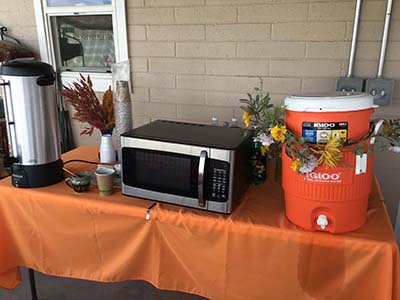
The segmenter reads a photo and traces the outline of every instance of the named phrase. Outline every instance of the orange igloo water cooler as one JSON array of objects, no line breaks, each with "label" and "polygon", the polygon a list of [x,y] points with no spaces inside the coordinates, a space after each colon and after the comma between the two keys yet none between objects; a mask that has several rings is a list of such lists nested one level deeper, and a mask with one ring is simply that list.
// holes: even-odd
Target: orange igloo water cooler
[{"label": "orange igloo water cooler", "polygon": [[[341,148],[343,155],[340,167],[330,168],[319,165],[311,173],[299,174],[291,170],[292,160],[287,156],[283,146],[282,157],[282,182],[285,195],[286,216],[293,223],[305,229],[315,231],[326,231],[334,233],[346,232],[358,229],[365,223],[369,196],[371,188],[373,173],[373,151],[367,156],[368,147],[364,147],[364,155],[357,156],[349,146]],[[374,111],[373,98],[368,94],[349,94],[339,93],[334,95],[324,96],[290,96],[285,99],[286,119],[286,125],[288,129],[298,136],[302,136],[306,141],[312,144],[325,144],[330,137],[340,138],[346,144],[349,140],[358,141],[368,134],[370,129],[370,116]]]}]

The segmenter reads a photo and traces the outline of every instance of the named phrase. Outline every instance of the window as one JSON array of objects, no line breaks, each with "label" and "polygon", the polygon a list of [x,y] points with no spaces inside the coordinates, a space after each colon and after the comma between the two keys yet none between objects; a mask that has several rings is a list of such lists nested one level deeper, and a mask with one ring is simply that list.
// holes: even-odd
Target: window
[{"label": "window", "polygon": [[34,0],[41,59],[51,64],[61,75],[63,84],[70,83],[78,79],[80,73],[91,76],[95,90],[102,91],[106,90],[111,83],[111,63],[128,60],[128,53],[125,8],[125,0]]}]

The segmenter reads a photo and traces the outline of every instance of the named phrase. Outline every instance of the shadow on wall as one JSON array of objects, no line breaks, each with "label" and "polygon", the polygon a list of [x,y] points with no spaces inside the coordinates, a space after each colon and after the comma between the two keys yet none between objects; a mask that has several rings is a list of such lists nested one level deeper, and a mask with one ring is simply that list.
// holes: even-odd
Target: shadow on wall
[{"label": "shadow on wall", "polygon": [[[398,208],[400,200],[400,155],[398,154],[387,151],[381,152],[376,146],[375,155],[375,163],[374,167],[375,173],[379,181],[381,188],[387,207],[390,218],[394,228],[396,225],[396,220],[400,224],[400,219],[395,217],[398,215]],[[400,239],[400,229],[399,232],[396,231],[397,238]],[[399,224],[396,228],[400,228]]]}]

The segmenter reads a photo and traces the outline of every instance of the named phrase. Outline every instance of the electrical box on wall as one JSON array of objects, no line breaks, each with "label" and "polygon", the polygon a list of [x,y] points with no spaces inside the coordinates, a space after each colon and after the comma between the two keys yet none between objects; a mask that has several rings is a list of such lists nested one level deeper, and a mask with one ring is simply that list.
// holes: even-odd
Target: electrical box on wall
[{"label": "electrical box on wall", "polygon": [[364,86],[365,84],[364,79],[360,78],[350,77],[340,77],[342,78],[338,78],[336,85],[336,91],[343,92],[363,92],[364,90]]},{"label": "electrical box on wall", "polygon": [[394,80],[388,79],[377,78],[375,79],[367,79],[366,84],[365,91],[373,96],[374,100],[374,104],[380,105],[382,106],[386,106],[391,104],[392,100],[394,85]]}]

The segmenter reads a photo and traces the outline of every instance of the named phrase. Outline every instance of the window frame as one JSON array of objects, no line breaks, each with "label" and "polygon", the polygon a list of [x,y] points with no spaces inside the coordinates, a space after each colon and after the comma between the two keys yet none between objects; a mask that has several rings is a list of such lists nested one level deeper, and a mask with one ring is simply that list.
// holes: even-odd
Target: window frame
[{"label": "window frame", "polygon": [[[38,40],[41,60],[50,64],[56,69],[55,50],[52,37],[50,17],[55,16],[86,15],[111,15],[113,22],[113,33],[115,52],[115,63],[129,60],[125,1],[126,0],[112,0],[111,4],[100,5],[68,6],[61,6],[47,7],[47,0],[33,0],[37,27]],[[69,84],[79,79],[79,73],[85,76],[90,75],[93,82],[93,87],[95,91],[106,91],[111,84],[112,80],[112,73],[64,71],[60,72],[62,84]]]}]

